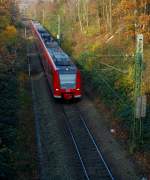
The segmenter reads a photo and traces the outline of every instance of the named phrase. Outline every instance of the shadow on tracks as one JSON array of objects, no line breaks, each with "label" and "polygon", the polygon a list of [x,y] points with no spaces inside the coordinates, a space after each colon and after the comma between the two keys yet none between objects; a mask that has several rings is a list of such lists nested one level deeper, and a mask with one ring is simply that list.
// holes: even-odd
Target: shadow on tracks
[{"label": "shadow on tracks", "polygon": [[82,99],[74,99],[66,100],[62,98],[63,99],[57,99],[53,98],[55,103],[57,104],[66,105],[78,104]]}]

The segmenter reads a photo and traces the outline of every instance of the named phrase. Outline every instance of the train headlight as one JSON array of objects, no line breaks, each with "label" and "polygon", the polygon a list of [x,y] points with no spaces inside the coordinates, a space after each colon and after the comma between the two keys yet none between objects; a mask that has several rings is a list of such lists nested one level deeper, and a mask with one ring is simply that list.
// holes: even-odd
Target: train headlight
[{"label": "train headlight", "polygon": [[56,91],[58,91],[60,90],[56,88]]},{"label": "train headlight", "polygon": [[75,89],[79,91],[81,89],[79,88]]}]

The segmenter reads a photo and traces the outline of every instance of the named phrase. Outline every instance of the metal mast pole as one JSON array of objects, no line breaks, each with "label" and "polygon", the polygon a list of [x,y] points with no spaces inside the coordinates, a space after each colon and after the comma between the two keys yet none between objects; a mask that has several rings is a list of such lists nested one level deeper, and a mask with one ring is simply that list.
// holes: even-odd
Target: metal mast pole
[{"label": "metal mast pole", "polygon": [[44,26],[45,23],[45,9],[43,9],[42,18],[42,22]]},{"label": "metal mast pole", "polygon": [[137,35],[136,49],[135,64],[135,81],[134,98],[134,102],[135,106],[132,129],[132,149],[134,149],[138,146],[141,141],[142,129],[141,113],[142,105],[142,94],[141,90],[142,78],[143,60],[143,36],[144,35],[141,34]]},{"label": "metal mast pole", "polygon": [[60,15],[58,15],[58,32],[57,37],[59,45],[60,43]]}]

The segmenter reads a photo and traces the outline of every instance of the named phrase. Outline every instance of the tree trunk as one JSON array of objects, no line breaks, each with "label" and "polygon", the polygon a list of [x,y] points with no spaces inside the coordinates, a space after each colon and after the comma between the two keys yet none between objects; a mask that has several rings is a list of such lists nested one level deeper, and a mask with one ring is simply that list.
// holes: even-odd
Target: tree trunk
[{"label": "tree trunk", "polygon": [[77,2],[78,16],[80,27],[81,32],[83,32],[83,27],[81,18],[80,13],[80,0],[77,1]]}]

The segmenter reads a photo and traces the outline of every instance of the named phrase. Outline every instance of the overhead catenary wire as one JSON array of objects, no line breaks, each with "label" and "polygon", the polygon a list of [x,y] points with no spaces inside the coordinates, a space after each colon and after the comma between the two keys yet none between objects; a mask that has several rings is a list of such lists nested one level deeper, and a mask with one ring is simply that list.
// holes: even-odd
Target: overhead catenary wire
[{"label": "overhead catenary wire", "polygon": [[121,98],[123,97],[120,97],[116,91],[115,91],[104,77],[104,75],[103,77],[100,73],[99,76],[104,83],[107,87],[107,88],[111,90],[111,91],[118,99],[120,103],[120,104],[124,104],[127,108],[128,106],[127,102],[126,104],[125,101]]},{"label": "overhead catenary wire", "polygon": [[[117,71],[121,73],[126,74],[128,73],[128,70],[123,70],[119,68],[117,68],[117,67],[101,61],[98,61],[98,63],[110,68],[113,70]],[[95,56],[89,57],[93,59],[96,58],[109,57],[130,57],[128,56],[118,55],[120,56],[116,55],[102,55],[100,56]],[[134,56],[129,56],[131,57],[133,58]]]}]

